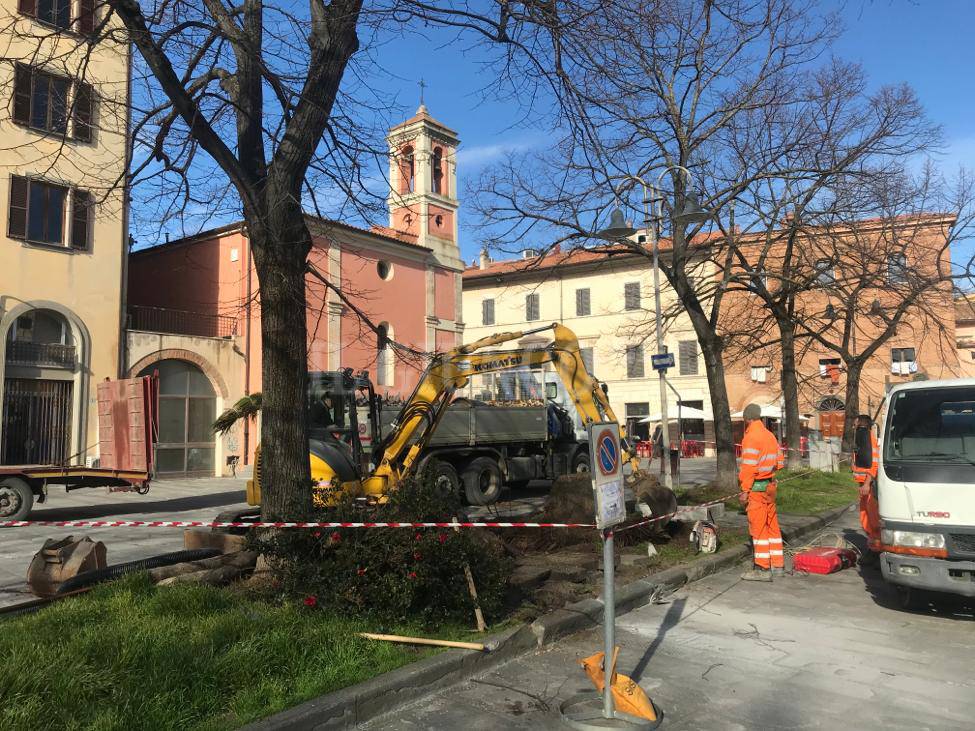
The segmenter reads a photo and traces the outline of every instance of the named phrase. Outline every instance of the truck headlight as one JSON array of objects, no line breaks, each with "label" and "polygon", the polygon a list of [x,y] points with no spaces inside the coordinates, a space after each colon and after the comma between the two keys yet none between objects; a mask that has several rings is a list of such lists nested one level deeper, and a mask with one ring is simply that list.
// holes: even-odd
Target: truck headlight
[{"label": "truck headlight", "polygon": [[945,539],[944,534],[883,529],[881,533],[882,543],[892,546],[899,546],[917,548],[942,549],[945,547]]}]

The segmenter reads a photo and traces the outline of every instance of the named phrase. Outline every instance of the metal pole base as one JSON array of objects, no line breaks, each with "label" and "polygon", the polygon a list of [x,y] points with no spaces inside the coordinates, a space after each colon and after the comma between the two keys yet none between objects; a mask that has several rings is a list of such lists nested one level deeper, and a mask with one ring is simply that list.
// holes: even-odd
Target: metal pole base
[{"label": "metal pole base", "polygon": [[638,730],[656,729],[662,721],[663,715],[651,699],[658,720],[652,721],[615,710],[612,718],[605,718],[604,713],[603,695],[594,691],[589,691],[572,696],[560,705],[560,713],[565,724],[571,728],[587,731],[603,729],[625,729]]}]

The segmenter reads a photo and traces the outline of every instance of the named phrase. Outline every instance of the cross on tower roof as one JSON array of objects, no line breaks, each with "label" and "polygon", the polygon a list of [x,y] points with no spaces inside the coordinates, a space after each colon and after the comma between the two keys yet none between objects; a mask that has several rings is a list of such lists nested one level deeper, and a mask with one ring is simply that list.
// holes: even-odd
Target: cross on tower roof
[{"label": "cross on tower roof", "polygon": [[420,107],[424,106],[424,90],[427,85],[423,78],[421,78],[418,83],[420,91]]}]

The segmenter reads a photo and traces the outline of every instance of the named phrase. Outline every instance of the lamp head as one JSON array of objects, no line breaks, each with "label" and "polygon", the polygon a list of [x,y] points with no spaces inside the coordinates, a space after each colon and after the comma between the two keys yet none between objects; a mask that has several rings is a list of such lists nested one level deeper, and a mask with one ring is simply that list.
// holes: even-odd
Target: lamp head
[{"label": "lamp head", "polygon": [[713,212],[711,210],[703,208],[700,203],[696,192],[692,190],[685,194],[683,206],[675,215],[675,220],[679,221],[686,224],[701,223],[705,221],[711,217]]},{"label": "lamp head", "polygon": [[626,238],[635,234],[637,230],[627,223],[620,208],[617,207],[612,211],[609,225],[607,228],[597,232],[596,236],[603,239],[611,241],[616,241]]}]

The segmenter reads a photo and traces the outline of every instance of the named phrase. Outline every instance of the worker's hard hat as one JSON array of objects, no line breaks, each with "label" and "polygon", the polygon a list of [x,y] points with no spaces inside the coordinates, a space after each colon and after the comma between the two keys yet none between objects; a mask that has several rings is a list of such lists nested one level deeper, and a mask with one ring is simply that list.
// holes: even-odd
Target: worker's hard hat
[{"label": "worker's hard hat", "polygon": [[747,421],[757,420],[761,418],[761,408],[758,404],[750,403],[745,408],[743,414],[744,420]]}]

